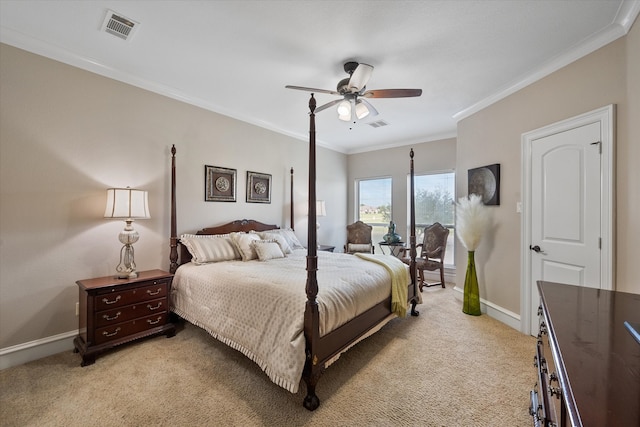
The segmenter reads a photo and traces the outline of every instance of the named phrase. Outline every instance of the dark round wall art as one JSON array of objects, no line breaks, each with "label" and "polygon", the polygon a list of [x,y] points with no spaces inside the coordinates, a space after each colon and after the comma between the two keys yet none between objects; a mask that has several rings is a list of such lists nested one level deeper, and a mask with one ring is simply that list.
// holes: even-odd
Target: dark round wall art
[{"label": "dark round wall art", "polygon": [[485,205],[500,205],[500,199],[499,195],[500,185],[500,164],[493,164],[491,165],[485,166],[468,170],[468,195],[475,194],[482,196],[482,200]]}]

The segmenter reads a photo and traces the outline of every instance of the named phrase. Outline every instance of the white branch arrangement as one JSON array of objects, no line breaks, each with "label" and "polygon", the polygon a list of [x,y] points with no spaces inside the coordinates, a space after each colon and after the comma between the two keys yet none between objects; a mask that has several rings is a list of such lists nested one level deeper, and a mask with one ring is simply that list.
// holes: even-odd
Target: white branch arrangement
[{"label": "white branch arrangement", "polygon": [[464,197],[460,198],[456,206],[456,234],[458,238],[468,251],[475,251],[479,244],[484,233],[490,225],[490,215],[489,211],[482,201],[482,197],[472,193],[468,198]]}]

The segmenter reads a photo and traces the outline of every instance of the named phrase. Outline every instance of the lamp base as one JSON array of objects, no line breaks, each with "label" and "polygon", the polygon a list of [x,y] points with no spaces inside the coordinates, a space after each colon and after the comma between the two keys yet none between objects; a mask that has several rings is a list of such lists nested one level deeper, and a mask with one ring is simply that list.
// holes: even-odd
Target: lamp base
[{"label": "lamp base", "polygon": [[134,279],[138,277],[138,272],[137,274],[134,258],[134,250],[132,244],[127,243],[121,248],[120,255],[120,261],[116,268],[117,273],[116,273],[115,277],[121,279]]},{"label": "lamp base", "polygon": [[127,272],[117,273],[114,277],[114,278],[121,279],[132,279],[137,278],[139,274],[138,273],[137,271],[130,271],[132,272]]}]

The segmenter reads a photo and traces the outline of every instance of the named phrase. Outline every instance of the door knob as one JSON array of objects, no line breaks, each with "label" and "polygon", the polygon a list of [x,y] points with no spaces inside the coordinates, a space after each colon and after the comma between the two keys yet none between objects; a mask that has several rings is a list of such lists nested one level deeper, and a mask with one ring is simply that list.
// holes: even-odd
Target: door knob
[{"label": "door knob", "polygon": [[542,252],[541,251],[541,248],[537,245],[533,246],[530,245],[529,249],[534,251],[538,253]]}]

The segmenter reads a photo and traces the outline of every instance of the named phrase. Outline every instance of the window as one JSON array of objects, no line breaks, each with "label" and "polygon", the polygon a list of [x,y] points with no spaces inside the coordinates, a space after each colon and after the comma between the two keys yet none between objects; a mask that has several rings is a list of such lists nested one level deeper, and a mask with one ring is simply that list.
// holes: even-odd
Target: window
[{"label": "window", "polygon": [[[421,175],[414,176],[416,231],[416,244],[422,243],[423,237],[423,232],[425,227],[439,221],[444,226],[450,229],[447,246],[445,253],[445,266],[454,267],[455,263],[454,249],[455,235],[455,172],[446,172]],[[407,210],[410,212],[410,205]]]},{"label": "window", "polygon": [[392,203],[391,197],[392,191],[392,178],[377,178],[375,179],[363,179],[357,181],[358,204],[357,215],[357,219],[373,227],[372,234],[372,242],[374,245],[378,242],[382,241],[382,237],[387,233],[389,221],[391,221],[392,215],[391,207]]}]

